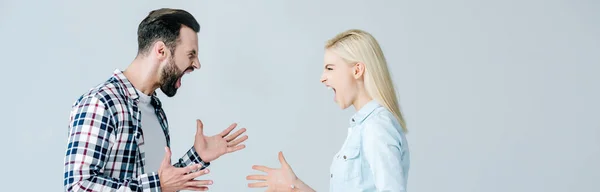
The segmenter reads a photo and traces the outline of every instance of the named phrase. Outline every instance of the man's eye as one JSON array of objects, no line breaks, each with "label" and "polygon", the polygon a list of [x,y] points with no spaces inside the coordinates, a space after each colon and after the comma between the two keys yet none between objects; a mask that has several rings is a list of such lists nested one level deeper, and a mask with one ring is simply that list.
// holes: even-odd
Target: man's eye
[{"label": "man's eye", "polygon": [[331,68],[327,68],[327,70],[334,70]]}]

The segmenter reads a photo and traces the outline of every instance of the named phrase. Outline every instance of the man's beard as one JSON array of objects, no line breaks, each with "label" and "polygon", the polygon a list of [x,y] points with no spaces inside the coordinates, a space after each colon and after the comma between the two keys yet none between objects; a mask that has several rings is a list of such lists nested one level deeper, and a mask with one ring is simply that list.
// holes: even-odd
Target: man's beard
[{"label": "man's beard", "polygon": [[163,93],[168,97],[172,97],[176,94],[177,90],[176,84],[183,74],[183,72],[180,72],[175,63],[173,59],[172,58],[162,71],[162,77],[160,83],[160,88]]}]

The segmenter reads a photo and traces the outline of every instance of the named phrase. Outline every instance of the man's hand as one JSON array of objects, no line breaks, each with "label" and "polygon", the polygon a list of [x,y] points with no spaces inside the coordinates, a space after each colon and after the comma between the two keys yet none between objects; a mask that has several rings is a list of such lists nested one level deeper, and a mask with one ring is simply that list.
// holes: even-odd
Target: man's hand
[{"label": "man's hand", "polygon": [[280,192],[303,191],[309,191],[314,192],[314,190],[299,180],[293,171],[290,165],[288,164],[283,155],[282,152],[279,152],[279,160],[281,164],[281,168],[278,169],[266,167],[261,165],[254,165],[252,169],[260,171],[267,173],[267,175],[249,175],[245,178],[248,180],[257,180],[262,182],[249,183],[247,187],[254,188],[262,188],[267,187],[267,192]]},{"label": "man's hand", "polygon": [[206,185],[210,185],[213,183],[212,180],[195,180],[195,178],[209,173],[209,169],[206,169],[192,173],[192,171],[198,170],[203,166],[199,165],[191,165],[184,168],[179,168],[172,166],[170,161],[171,155],[170,149],[167,147],[165,147],[166,154],[161,166],[158,171],[159,179],[160,181],[161,191],[169,192],[182,190],[203,191],[207,191],[208,189]]},{"label": "man's hand", "polygon": [[238,137],[247,130],[243,128],[230,135],[228,134],[238,125],[234,123],[227,128],[219,134],[209,137],[205,136],[203,133],[203,123],[199,120],[197,120],[197,132],[195,136],[194,148],[204,162],[210,162],[214,160],[227,153],[231,153],[245,148],[245,144],[239,144],[248,139],[247,134],[240,138]]}]

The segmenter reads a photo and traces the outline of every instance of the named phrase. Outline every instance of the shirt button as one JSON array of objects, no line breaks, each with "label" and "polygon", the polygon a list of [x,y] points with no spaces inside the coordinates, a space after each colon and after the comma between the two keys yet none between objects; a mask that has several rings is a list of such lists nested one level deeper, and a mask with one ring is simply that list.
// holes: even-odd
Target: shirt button
[{"label": "shirt button", "polygon": [[333,174],[330,174],[331,179],[333,176]]},{"label": "shirt button", "polygon": [[344,154],[343,158],[346,159],[346,156]]},{"label": "shirt button", "polygon": [[351,122],[355,122],[354,118],[350,119],[353,121]]}]

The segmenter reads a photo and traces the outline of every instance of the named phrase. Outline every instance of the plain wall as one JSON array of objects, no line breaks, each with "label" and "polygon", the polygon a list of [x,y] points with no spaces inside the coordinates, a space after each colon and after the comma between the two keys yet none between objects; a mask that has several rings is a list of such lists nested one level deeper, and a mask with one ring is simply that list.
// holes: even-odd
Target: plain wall
[{"label": "plain wall", "polygon": [[219,158],[211,166],[212,173],[204,177],[215,181],[211,191],[265,191],[248,189],[245,175],[257,173],[250,168],[254,163],[278,167],[277,154],[281,149],[299,177],[319,191],[328,191],[329,167],[334,153],[341,147],[354,108],[342,110],[333,102],[333,94],[319,82],[323,61],[323,47],[326,40],[347,29],[358,28],[372,33],[379,41],[387,58],[409,129],[408,140],[412,155],[408,191],[505,192],[529,192],[600,191],[597,181],[600,176],[600,74],[600,1],[511,0],[505,1],[445,0],[403,1],[142,1],[31,1],[1,0],[0,5],[0,26],[1,90],[2,154],[0,160],[2,191],[63,191],[63,161],[66,147],[70,106],[80,94],[107,79],[116,68],[124,69],[135,57],[137,47],[136,34],[137,25],[151,10],[163,7],[183,8],[195,15],[202,28],[199,34],[199,57],[203,68],[183,78],[183,86],[174,99],[161,96],[170,124],[174,160],[192,146],[196,117],[204,121],[206,134],[213,135],[235,122],[248,129],[247,149]]}]

